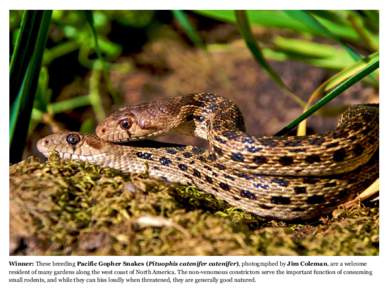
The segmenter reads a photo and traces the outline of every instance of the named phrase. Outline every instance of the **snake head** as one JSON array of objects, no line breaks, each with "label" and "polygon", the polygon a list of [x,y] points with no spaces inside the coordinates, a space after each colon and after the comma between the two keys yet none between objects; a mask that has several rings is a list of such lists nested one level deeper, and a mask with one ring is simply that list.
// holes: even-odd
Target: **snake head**
[{"label": "snake head", "polygon": [[46,157],[48,157],[50,153],[54,151],[58,153],[60,157],[66,159],[74,157],[85,157],[95,155],[95,153],[100,151],[104,147],[105,143],[96,137],[91,135],[84,135],[77,132],[63,132],[49,135],[41,139],[37,143],[37,147],[38,151],[42,153]]},{"label": "snake head", "polygon": [[96,129],[96,135],[102,140],[110,142],[123,142],[142,139],[161,134],[169,130],[169,124],[171,124],[171,116],[168,111],[163,111],[164,106],[158,106],[154,104],[142,104],[122,108],[115,112],[99,123]]}]

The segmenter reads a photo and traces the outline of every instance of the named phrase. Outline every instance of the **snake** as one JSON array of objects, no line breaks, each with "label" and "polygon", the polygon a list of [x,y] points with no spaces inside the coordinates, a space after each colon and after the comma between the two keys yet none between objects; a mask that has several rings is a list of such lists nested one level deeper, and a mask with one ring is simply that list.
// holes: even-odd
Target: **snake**
[{"label": "snake", "polygon": [[[163,99],[138,105],[124,106],[111,114],[96,127],[96,135],[73,132],[55,133],[38,140],[37,149],[47,158],[52,151],[57,152],[61,158],[88,162],[132,174],[145,174],[164,181],[186,185],[192,185],[227,202],[231,205],[264,218],[288,221],[313,219],[328,214],[371,184],[379,175],[378,157],[379,111],[378,105],[363,104],[350,106],[340,117],[336,129],[322,134],[315,134],[304,136],[270,136],[254,137],[246,133],[243,116],[237,105],[227,98],[210,93],[198,93]],[[182,132],[208,140],[208,148],[187,145],[162,147],[142,147],[126,143],[164,134],[173,131]]]}]

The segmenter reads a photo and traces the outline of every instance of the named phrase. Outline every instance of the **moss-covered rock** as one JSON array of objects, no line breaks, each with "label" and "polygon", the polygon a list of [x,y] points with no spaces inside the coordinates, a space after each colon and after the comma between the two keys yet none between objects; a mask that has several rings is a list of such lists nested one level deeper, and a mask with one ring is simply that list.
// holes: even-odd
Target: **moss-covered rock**
[{"label": "moss-covered rock", "polygon": [[379,255],[379,212],[377,207],[367,207],[363,205],[357,205],[350,207],[340,207],[329,217],[325,217],[310,223],[288,223],[264,220],[235,208],[230,207],[225,203],[192,187],[170,185],[148,178],[146,174],[139,176],[128,175],[86,163],[60,160],[52,155],[47,162],[43,163],[32,157],[16,165],[10,166],[10,254],[15,255]]}]

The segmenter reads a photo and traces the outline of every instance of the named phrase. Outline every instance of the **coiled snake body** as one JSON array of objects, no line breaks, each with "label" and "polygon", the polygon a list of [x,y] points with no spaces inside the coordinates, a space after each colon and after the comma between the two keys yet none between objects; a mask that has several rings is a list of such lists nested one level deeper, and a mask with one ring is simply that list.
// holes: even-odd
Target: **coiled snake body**
[{"label": "coiled snake body", "polygon": [[[96,132],[98,136],[69,132],[50,135],[40,140],[37,145],[40,152],[47,156],[50,151],[57,151],[63,159],[81,160],[131,173],[147,173],[151,176],[172,182],[195,185],[201,189],[233,205],[263,217],[274,218],[285,220],[310,219],[329,212],[374,181],[378,175],[378,106],[362,105],[353,106],[343,113],[335,130],[322,135],[312,135],[304,137],[251,137],[244,132],[243,117],[235,104],[225,98],[207,93],[199,93],[141,105],[125,107],[112,114],[97,127]],[[209,141],[209,150],[191,146],[156,148],[145,148],[122,145],[116,143],[162,134],[172,130],[184,130]]]}]

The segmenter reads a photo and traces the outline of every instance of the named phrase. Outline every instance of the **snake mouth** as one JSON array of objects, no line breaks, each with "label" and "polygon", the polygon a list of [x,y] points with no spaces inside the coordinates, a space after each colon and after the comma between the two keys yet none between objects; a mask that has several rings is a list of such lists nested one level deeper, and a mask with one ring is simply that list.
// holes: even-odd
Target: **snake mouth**
[{"label": "snake mouth", "polygon": [[44,157],[48,158],[50,155],[55,153],[57,155],[62,159],[76,159],[79,158],[75,156],[74,153],[70,153],[70,152],[65,150],[61,151],[62,150],[57,149],[57,145],[48,137],[46,137],[39,140],[38,141],[36,145],[37,149]]},{"label": "snake mouth", "polygon": [[60,159],[67,160],[87,160],[86,158],[77,154],[68,152],[62,152],[56,149],[50,149],[44,148],[41,146],[37,145],[38,150],[44,157],[49,158],[50,155],[55,155],[59,156]]},{"label": "snake mouth", "polygon": [[122,144],[129,143],[133,141],[137,141],[144,140],[149,137],[143,137],[131,136],[127,134],[110,134],[100,135],[96,130],[97,135],[101,140],[114,144]]}]

